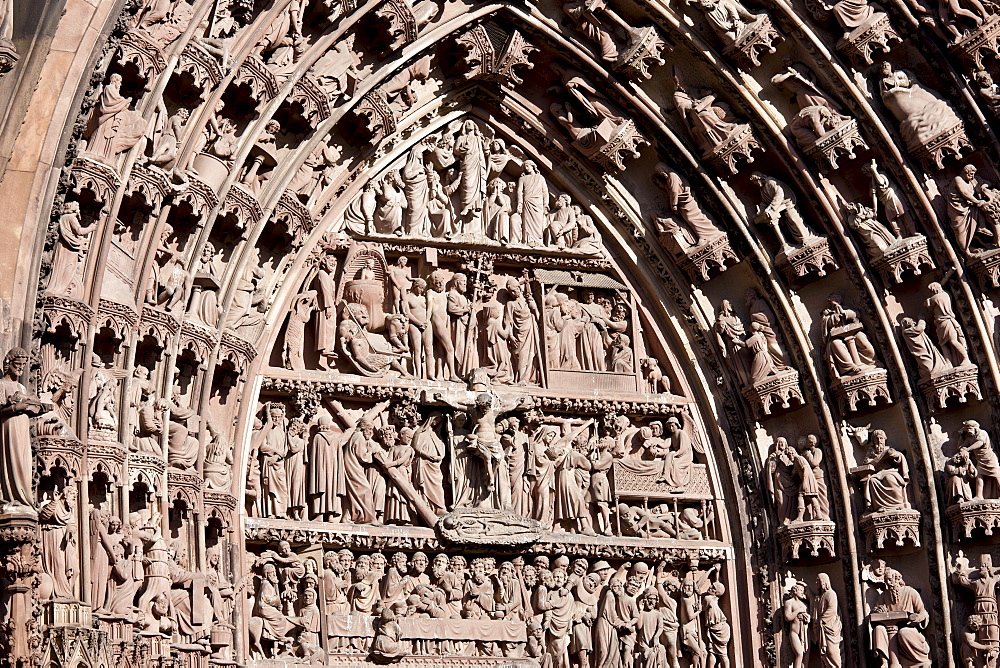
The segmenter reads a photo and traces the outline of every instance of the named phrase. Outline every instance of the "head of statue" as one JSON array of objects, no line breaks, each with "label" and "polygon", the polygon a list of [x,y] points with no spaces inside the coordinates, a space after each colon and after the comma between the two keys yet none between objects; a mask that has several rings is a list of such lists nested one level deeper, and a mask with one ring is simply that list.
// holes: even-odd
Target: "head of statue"
[{"label": "head of statue", "polygon": [[988,552],[980,555],[979,560],[979,567],[980,571],[984,574],[992,574],[993,572],[992,556]]},{"label": "head of statue", "polygon": [[29,354],[24,348],[14,347],[9,350],[4,359],[4,374],[16,379],[23,375],[29,361]]},{"label": "head of statue", "polygon": [[424,573],[429,565],[429,561],[426,555],[422,552],[416,552],[411,559],[411,566],[415,573],[419,575]]}]

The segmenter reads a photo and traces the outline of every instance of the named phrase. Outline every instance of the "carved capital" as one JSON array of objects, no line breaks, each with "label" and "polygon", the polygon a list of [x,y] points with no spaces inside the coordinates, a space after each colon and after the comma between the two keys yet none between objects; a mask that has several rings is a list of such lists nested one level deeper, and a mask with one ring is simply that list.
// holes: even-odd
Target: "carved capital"
[{"label": "carved capital", "polygon": [[978,401],[982,400],[978,379],[978,366],[969,364],[942,372],[920,380],[918,386],[924,394],[928,406],[935,412],[943,410],[951,405],[965,404],[970,401]]},{"label": "carved capital", "polygon": [[831,272],[836,270],[838,266],[830,249],[828,239],[824,237],[811,237],[801,248],[792,248],[779,252],[775,259],[775,264],[786,276],[791,281],[800,281],[806,278],[820,278]]},{"label": "carved capital", "polygon": [[852,413],[874,407],[880,404],[891,405],[892,401],[887,382],[887,372],[883,369],[875,369],[858,375],[836,378],[831,385],[831,390],[840,403],[842,410],[846,413]]},{"label": "carved capital", "polygon": [[832,521],[810,521],[806,522],[797,522],[781,526],[776,532],[776,536],[782,547],[784,561],[815,560],[819,558],[831,559],[836,557],[836,553],[834,537],[836,526]]},{"label": "carved capital", "polygon": [[914,549],[920,548],[920,512],[915,510],[896,510],[892,511],[876,512],[861,515],[860,524],[867,541],[867,550],[872,551],[882,550],[887,547],[894,548],[908,547]]},{"label": "carved capital", "polygon": [[882,12],[875,12],[867,21],[842,37],[838,42],[836,49],[851,58],[858,66],[865,67],[874,64],[873,55],[885,55],[895,46],[902,43],[902,39],[894,29],[887,15]]},{"label": "carved capital", "polygon": [[927,238],[921,234],[901,239],[885,250],[883,254],[873,259],[873,265],[880,273],[887,282],[897,284],[901,283],[908,279],[931,271],[936,268],[928,248]]}]

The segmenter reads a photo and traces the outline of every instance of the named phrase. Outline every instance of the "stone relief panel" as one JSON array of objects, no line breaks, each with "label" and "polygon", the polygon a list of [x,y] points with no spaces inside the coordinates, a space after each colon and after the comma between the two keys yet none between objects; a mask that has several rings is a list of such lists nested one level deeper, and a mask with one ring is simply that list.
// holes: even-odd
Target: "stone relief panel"
[{"label": "stone relief panel", "polygon": [[[33,354],[14,348],[5,364],[8,471],[0,541],[21,550],[2,563],[12,610],[37,604],[47,658],[65,651],[74,632],[122,643],[107,663],[400,665],[647,666],[937,664],[991,665],[997,646],[990,547],[997,518],[989,401],[996,391],[993,290],[1000,281],[989,122],[971,106],[995,107],[995,18],[990,7],[850,2],[788,7],[707,0],[692,7],[560,2],[492,9],[466,3],[198,2],[146,2],[117,28],[87,101],[51,222]],[[0,70],[12,59],[11,2],[0,4]],[[921,55],[938,37],[951,56],[936,62]],[[938,551],[949,559],[945,582],[934,573]]]}]

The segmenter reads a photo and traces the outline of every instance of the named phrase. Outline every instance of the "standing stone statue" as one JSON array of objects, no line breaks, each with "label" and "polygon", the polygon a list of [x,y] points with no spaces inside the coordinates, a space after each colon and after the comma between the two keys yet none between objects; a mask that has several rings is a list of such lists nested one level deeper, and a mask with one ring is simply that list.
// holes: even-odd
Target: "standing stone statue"
[{"label": "standing stone statue", "polygon": [[325,370],[331,368],[337,356],[336,351],[336,317],[337,313],[335,276],[337,269],[337,258],[331,253],[325,253],[320,260],[316,277],[317,316],[316,345],[319,352],[319,367]]},{"label": "standing stone statue", "polygon": [[843,626],[840,614],[837,593],[832,587],[829,575],[820,572],[817,577],[817,591],[813,596],[811,610],[811,618],[813,638],[820,655],[820,668],[842,668],[841,647],[843,640],[842,630]]},{"label": "standing stone statue", "polygon": [[29,394],[19,380],[26,370],[29,359],[29,353],[22,348],[12,348],[6,354],[3,364],[4,375],[0,382],[0,451],[3,455],[0,465],[0,501],[7,502],[6,511],[19,507],[33,507],[32,478],[32,449],[30,427],[30,418],[38,416],[50,408],[36,397]]},{"label": "standing stone statue", "polygon": [[807,597],[805,583],[795,581],[791,585],[785,600],[782,611],[785,625],[786,640],[792,656],[791,668],[803,668],[809,647],[809,628],[811,621],[809,601]]},{"label": "standing stone statue", "polygon": [[414,453],[412,472],[414,488],[418,491],[434,512],[439,515],[443,514],[446,510],[443,464],[446,453],[446,446],[438,431],[444,421],[444,417],[441,413],[435,412],[430,414],[417,428],[413,435],[411,443]]},{"label": "standing stone statue", "polygon": [[917,233],[904,200],[893,183],[885,173],[881,171],[876,161],[872,161],[862,166],[862,172],[869,176],[871,180],[871,197],[876,215],[880,206],[884,216],[897,237],[914,237]]},{"label": "standing stone statue", "polygon": [[954,312],[950,295],[944,291],[940,283],[933,282],[928,285],[931,295],[925,302],[935,328],[937,341],[943,353],[954,367],[960,367],[970,364],[965,336]]},{"label": "standing stone statue", "polygon": [[286,518],[289,500],[288,479],[284,460],[288,453],[288,421],[285,416],[285,410],[283,405],[276,403],[268,405],[265,413],[267,420],[260,431],[254,432],[252,450],[259,453],[261,458],[261,485],[263,496],[262,505],[265,517]]},{"label": "standing stone statue", "polygon": [[532,246],[542,246],[542,237],[547,221],[549,194],[548,185],[544,177],[540,174],[535,161],[527,160],[523,166],[523,173],[517,181],[515,211],[521,222],[520,240],[527,245]]},{"label": "standing stone statue", "polygon": [[533,297],[526,293],[519,280],[510,277],[505,285],[509,298],[504,308],[504,328],[509,331],[508,339],[511,363],[515,383],[521,385],[537,383],[537,358],[539,351],[538,321],[539,317],[538,310]]},{"label": "standing stone statue", "polygon": [[[975,634],[975,643],[989,648],[985,654],[991,650],[994,655],[1000,650],[1000,613],[998,613],[997,592],[1000,581],[1000,574],[993,567],[991,554],[987,552],[979,555],[979,567],[973,570],[969,568],[969,559],[960,553],[955,559],[955,566],[950,578],[955,585],[971,592],[975,597],[970,616],[975,616],[978,622]],[[988,665],[993,662],[979,663],[974,662],[970,665]]]},{"label": "standing stone statue", "polygon": [[51,579],[53,599],[72,600],[76,598],[75,585],[78,573],[77,544],[78,546],[76,517],[77,491],[74,485],[70,484],[63,489],[54,491],[51,498],[39,508],[39,521],[41,525],[42,571]]},{"label": "standing stone statue", "polygon": [[317,307],[316,291],[310,290],[304,292],[296,297],[293,302],[286,329],[285,335],[283,361],[286,369],[295,370],[305,370],[305,363],[303,357],[305,327],[311,318],[313,310]]},{"label": "standing stone statue", "polygon": [[[755,222],[766,222],[773,230],[783,251],[791,250],[788,238],[797,246],[804,246],[818,237],[807,228],[797,207],[795,196],[790,187],[777,179],[756,171],[751,176],[751,181],[760,188],[761,197]],[[785,233],[782,229],[780,222],[784,221]]]},{"label": "standing stone statue", "polygon": [[80,287],[80,261],[87,251],[90,234],[97,228],[97,219],[89,225],[82,224],[80,217],[80,207],[78,202],[69,201],[64,204],[58,227],[59,235],[55,247],[52,263],[52,269],[47,290],[53,294],[77,297]]}]

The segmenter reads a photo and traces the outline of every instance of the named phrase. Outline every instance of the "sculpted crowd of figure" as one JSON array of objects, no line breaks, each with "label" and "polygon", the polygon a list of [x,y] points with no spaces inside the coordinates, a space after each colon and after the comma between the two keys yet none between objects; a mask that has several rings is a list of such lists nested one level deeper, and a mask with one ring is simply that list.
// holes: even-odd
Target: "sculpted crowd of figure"
[{"label": "sculpted crowd of figure", "polygon": [[[402,421],[389,418],[386,401],[366,410],[350,410],[334,399],[326,402],[334,415],[322,412],[313,425],[286,418],[283,404],[269,404],[254,430],[247,476],[250,511],[255,516],[367,524],[430,525],[447,512],[458,508],[507,510],[538,521],[547,530],[700,540],[710,536],[714,512],[709,508],[683,503],[687,488],[704,480],[704,467],[694,463],[702,448],[674,417],[637,427],[622,415],[598,430],[593,420],[539,415],[527,398],[504,398],[486,389],[465,399],[438,396],[453,412],[435,410]],[[614,497],[610,481],[614,465],[663,485],[662,502],[639,506],[621,485]],[[670,496],[681,501],[681,505],[666,502]]]},{"label": "sculpted crowd of figure", "polygon": [[[307,323],[315,322],[314,343],[320,369],[334,369],[371,377],[391,375],[449,382],[466,382],[474,369],[484,369],[491,383],[524,386],[555,386],[560,380],[552,378],[548,371],[594,372],[622,375],[631,388],[654,393],[670,389],[656,358],[636,355],[642,348],[633,339],[632,307],[618,290],[554,285],[544,288],[525,271],[521,277],[476,273],[471,281],[467,273],[442,267],[427,269],[425,276],[416,275],[405,254],[388,264],[377,245],[360,245],[349,251],[341,274],[337,276],[337,259],[330,253],[317,258],[313,289],[303,291],[294,301],[285,332],[283,365],[291,370],[306,370]],[[593,285],[600,285],[603,277],[592,275]]]},{"label": "sculpted crowd of figure", "polygon": [[782,437],[777,438],[765,463],[765,485],[771,496],[780,522],[785,525],[814,521],[827,521],[831,519],[825,472],[822,465],[823,454],[815,435],[799,437],[795,447]]},{"label": "sculpted crowd of figure", "polygon": [[[256,559],[257,583],[251,628],[251,654],[256,658],[311,658],[316,651],[317,593],[323,600],[330,653],[365,656],[376,663],[389,663],[410,656],[447,656],[533,658],[545,665],[585,668],[632,666],[677,668],[681,665],[730,667],[731,629],[727,614],[726,590],[717,565],[706,569],[694,565],[671,571],[663,561],[654,568],[641,561],[611,565],[607,561],[563,556],[517,556],[508,560],[440,553],[355,553],[348,549],[325,552],[322,565],[289,552],[283,542],[277,553],[269,549]],[[826,620],[832,628],[836,601]],[[468,631],[473,628],[480,629],[474,641]],[[828,638],[839,650],[839,639]]]},{"label": "sculpted crowd of figure", "polygon": [[[127,623],[146,633],[171,638],[175,642],[201,647],[223,661],[231,655],[233,611],[239,585],[232,581],[224,568],[219,547],[208,548],[205,568],[193,570],[186,539],[169,540],[161,532],[161,519],[158,514],[141,511],[130,514],[127,523],[100,507],[91,510],[88,521],[90,541],[90,591],[86,594],[96,617],[103,620]],[[83,595],[74,566],[77,559],[76,547],[75,488],[68,485],[63,492],[57,490],[42,510],[43,597],[58,601],[77,600]],[[228,629],[228,634],[216,634],[219,629]],[[222,635],[227,635],[227,642],[219,642]]]},{"label": "sculpted crowd of figure", "polygon": [[403,164],[366,183],[363,192],[349,204],[344,216],[345,229],[357,235],[392,235],[404,238],[434,239],[524,247],[547,248],[589,256],[601,254],[601,239],[593,219],[566,194],[554,194],[535,161],[528,159],[520,148],[495,136],[489,126],[470,119],[452,124],[446,131],[427,137],[412,148]]},{"label": "sculpted crowd of figure", "polygon": [[826,573],[820,573],[816,580],[816,591],[811,593],[806,583],[792,579],[787,585],[785,598],[781,611],[786,649],[791,656],[790,668],[804,668],[813,652],[818,653],[821,668],[842,668],[843,623],[840,612],[838,595]]},{"label": "sculpted crowd of figure", "polygon": [[[670,382],[643,346],[636,307],[623,292],[604,283],[544,285],[534,276],[438,268],[430,247],[417,268],[415,245],[486,246],[583,264],[605,256],[594,207],[559,189],[542,152],[534,159],[483,121],[465,118],[412,144],[405,156],[365,184],[344,211],[342,231],[351,237],[393,241],[394,264],[375,253],[340,274],[332,251],[316,257],[309,284],[291,301],[280,358],[288,370],[301,371],[318,358],[318,369],[459,383],[481,374],[489,382],[465,396],[441,392],[415,419],[398,420],[387,401],[363,410],[329,400],[314,422],[288,417],[283,403],[267,403],[250,436],[245,498],[252,517],[425,527],[454,509],[510,510],[550,531],[698,541],[716,538],[712,504],[690,502],[688,491],[709,478],[700,444],[678,418],[607,421],[539,414],[528,400],[489,387],[575,388],[570,372],[634,376],[638,392],[669,393]],[[726,591],[717,568],[668,573],[667,567],[577,559],[464,557],[459,555],[325,553],[320,565],[284,543],[255,557],[248,647],[253,658],[322,662],[326,647],[385,663],[411,655],[535,657],[547,668],[711,668],[730,665]],[[29,354],[13,348],[5,359],[0,406],[3,430],[0,496],[7,511],[38,505],[41,599],[53,603],[87,599],[97,618],[119,621],[231,662],[225,637],[242,585],[226,574],[219,546],[207,549],[207,567],[194,569],[193,543],[165,538],[162,517],[147,510],[122,519],[80,500],[72,483],[32,493],[32,418],[40,416],[38,435],[68,434],[72,412],[31,395],[21,382]],[[225,180],[251,199],[266,194],[289,135],[274,117],[242,127],[233,99],[216,99],[201,110],[141,99],[152,73],[111,72],[98,89],[80,156],[116,170],[129,150],[177,196],[199,179],[220,191]],[[178,397],[160,397],[142,363],[121,393],[122,375],[97,357],[88,370],[82,420],[94,445],[122,439],[131,454],[162,459],[172,477],[203,472],[205,492],[232,492],[238,478],[230,431]],[[153,258],[137,307],[169,311],[199,330],[220,330],[252,342],[264,327],[279,259],[226,271],[229,241],[186,239],[164,219],[148,244]],[[934,170],[971,147],[956,107],[908,71],[883,62],[872,87],[911,156]],[[792,98],[784,132],[810,157],[835,169],[837,157],[868,149],[845,107],[806,65],[788,60],[769,83]],[[645,141],[626,111],[580,73],[558,65],[555,98],[543,119],[591,163],[612,172],[602,151],[615,140],[636,151]],[[129,40],[140,38],[161,57],[187,33],[187,50],[208,54],[228,78],[247,17],[220,1],[194,25],[195,7],[184,0],[149,0],[136,15]],[[870,649],[887,665],[929,665],[928,616],[919,593],[884,565],[868,570]],[[745,294],[748,321],[722,300],[712,333],[742,390],[794,372],[774,314],[752,288]],[[793,444],[778,437],[765,463],[764,480],[782,527],[832,520],[819,439],[810,435]],[[795,667],[841,668],[842,629],[837,594],[822,573],[815,593],[795,582],[782,605],[783,641]],[[742,122],[714,92],[677,82],[672,97],[676,113],[703,156],[730,169],[765,152],[749,120]],[[921,235],[899,177],[872,160],[858,169],[872,185],[866,202],[844,203],[844,221],[874,261]],[[1000,191],[969,164],[947,176],[940,198],[958,250],[972,261],[1000,249]],[[901,334],[923,380],[971,365],[969,346],[948,292],[931,282],[927,321],[900,318]],[[784,256],[825,242],[793,179],[764,167],[749,176],[754,215]],[[858,311],[833,294],[818,320],[818,347],[830,378],[845,384],[884,370]],[[338,3],[291,0],[276,9],[247,60],[280,86],[292,79],[310,44],[308,13],[339,14]],[[654,219],[659,240],[677,256],[729,239],[683,175],[660,163],[652,180],[668,196],[669,212]],[[84,301],[88,264],[102,235],[93,207],[70,198],[57,221],[47,292]],[[864,517],[912,509],[908,454],[889,446],[885,431],[873,430],[855,474]],[[974,667],[996,664],[1000,641],[993,566],[986,553],[975,570],[957,559],[952,581],[976,597],[959,639],[962,662]],[[949,504],[1000,499],[1000,463],[984,428],[968,419],[944,468]],[[781,39],[766,13],[753,13],[737,0],[699,0],[691,10],[744,70]],[[573,25],[617,68],[656,31],[634,27],[602,0],[582,0],[562,6]],[[293,202],[316,216],[350,158],[334,136],[322,137],[283,187]],[[333,104],[352,98],[363,74],[352,34],[311,65],[308,75]],[[916,15],[956,45],[992,18],[978,1],[903,1]],[[394,124],[435,84],[437,64],[424,55],[367,96],[384,104]],[[866,30],[888,52],[888,17],[865,0],[824,5],[845,32],[839,51]],[[444,620],[513,622],[473,640]],[[1000,88],[980,69],[974,83],[992,111],[1000,114]],[[409,7],[418,32],[437,8],[424,1]],[[10,39],[10,3],[0,2],[0,48]],[[628,475],[659,490],[654,498],[626,487]],[[419,620],[442,621],[430,636]],[[85,543],[89,575],[78,572]],[[641,58],[658,61],[659,44]]]}]

